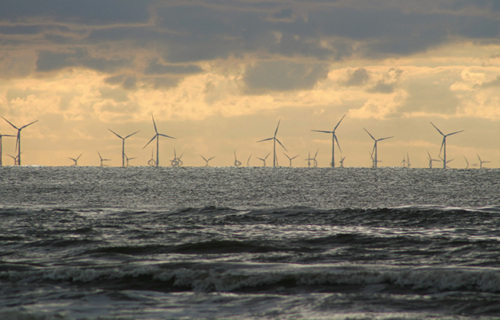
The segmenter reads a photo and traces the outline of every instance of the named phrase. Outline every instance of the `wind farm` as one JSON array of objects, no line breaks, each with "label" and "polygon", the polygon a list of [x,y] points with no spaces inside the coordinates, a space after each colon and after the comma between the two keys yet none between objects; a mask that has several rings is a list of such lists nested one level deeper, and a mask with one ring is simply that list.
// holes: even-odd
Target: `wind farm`
[{"label": "wind farm", "polygon": [[[106,129],[122,141],[121,146],[121,166],[126,167],[130,165],[131,160],[136,160],[138,166],[161,167],[165,166],[176,167],[184,166],[183,153],[179,157],[174,146],[173,151],[174,157],[162,166],[161,159],[160,138],[173,139],[178,139],[159,131],[157,120],[151,115],[153,126],[154,134],[144,141],[145,137],[141,137],[137,135],[141,130],[137,130],[124,136],[109,128]],[[313,146],[317,143],[326,143],[326,140],[317,140],[313,138],[316,133],[330,134],[331,158],[326,162],[326,155],[318,158],[319,148],[313,156],[309,151],[308,157],[302,157],[306,162],[302,162],[298,167],[304,166],[318,168],[321,160],[324,167],[336,168],[340,166],[344,168],[346,155],[340,145],[337,132],[347,116],[346,112],[340,116],[331,130],[311,130],[311,140],[304,146]],[[273,159],[272,168],[283,167],[294,167],[294,160],[300,159],[299,155],[291,156],[287,149],[278,136],[283,124],[278,118],[273,136],[256,141],[259,143],[273,141],[271,153]],[[393,136],[377,138],[363,126],[362,130],[370,137],[373,143],[370,152],[371,168],[390,167],[418,168],[419,166],[410,161],[409,152],[405,152],[401,162],[390,161],[386,160],[382,162],[379,148],[380,142],[394,138]],[[464,131],[460,130],[449,133],[445,133],[432,122],[432,126],[442,137],[439,148],[438,159],[433,158],[427,149],[420,155],[420,167],[435,168],[434,162],[441,162],[443,170],[449,168],[451,161],[449,157],[448,138]],[[33,121],[20,127],[3,117],[6,123],[16,130],[16,134],[8,133],[7,135],[3,127],[0,136],[0,165],[4,165],[2,154],[6,149],[6,140],[1,138],[7,137],[11,138],[16,137],[14,150],[15,156],[14,165],[21,165],[21,134],[25,128],[39,121]],[[145,159],[144,154],[133,157],[128,157],[125,143],[132,136],[137,137],[130,148],[136,149],[143,139],[142,151],[153,144],[149,152],[152,157]],[[238,157],[236,149],[232,149],[232,162],[227,161],[225,166],[239,167],[243,164]],[[246,150],[251,151],[246,161],[246,166],[251,167],[252,154],[266,149],[263,143],[263,147],[259,147],[260,151],[256,148],[247,146]],[[113,166],[110,159],[103,157],[98,150],[98,166]],[[279,163],[277,148],[282,148],[284,157],[289,160],[284,164]],[[192,151],[188,156],[188,166],[199,166],[192,159]],[[484,164],[491,163],[481,159],[476,167],[475,163],[472,167],[485,168]],[[256,159],[261,161],[263,166],[268,166],[267,157],[257,157]],[[205,166],[210,165],[210,161],[216,156],[210,158],[202,156]],[[81,165],[78,158],[70,158],[74,165]],[[395,145],[406,143],[403,141],[399,141],[390,145],[393,150]],[[466,162],[465,170],[469,168],[467,157],[462,155]],[[347,151],[351,153],[353,149],[352,145]],[[479,153],[474,154],[479,160]],[[91,159],[83,159],[89,163]],[[175,141],[182,142],[184,138]],[[302,148],[302,154],[307,154]],[[340,154],[340,160],[335,158]],[[11,144],[7,139],[7,146]],[[219,160],[218,163],[228,160]],[[434,144],[429,140],[429,145]],[[102,144],[98,147],[102,150]],[[105,152],[109,153],[108,147]],[[8,153],[12,150],[8,148]]]}]

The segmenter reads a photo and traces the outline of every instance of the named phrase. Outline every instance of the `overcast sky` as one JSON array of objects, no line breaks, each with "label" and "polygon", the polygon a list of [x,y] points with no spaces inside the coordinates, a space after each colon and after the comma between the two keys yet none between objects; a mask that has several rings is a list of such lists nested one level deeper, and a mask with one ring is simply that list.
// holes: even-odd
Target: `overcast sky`
[{"label": "overcast sky", "polygon": [[[210,163],[215,166],[232,166],[234,150],[244,164],[252,153],[251,165],[262,165],[257,159],[272,151],[272,142],[255,142],[273,135],[277,122],[281,119],[278,137],[291,155],[301,155],[293,161],[295,166],[305,166],[308,153],[318,152],[319,166],[329,166],[331,154],[331,136],[310,130],[331,130],[343,115],[348,113],[337,131],[346,166],[371,166],[370,153],[373,142],[363,127],[377,137],[395,136],[379,144],[380,166],[399,166],[407,153],[414,167],[427,167],[427,151],[438,159],[442,136],[431,126],[430,120],[445,133],[466,130],[448,139],[448,157],[454,159],[450,167],[465,168],[465,156],[472,165],[478,162],[476,153],[490,162],[487,167],[500,167],[500,1],[446,0],[370,0],[265,1],[247,0],[193,1],[69,0],[2,0],[0,7],[0,115],[19,126],[41,120],[23,131],[23,164],[72,165],[70,158],[83,154],[79,165],[99,165],[98,151],[115,166],[121,165],[121,141],[107,129],[124,135],[141,130],[127,141],[126,150],[134,165],[145,165],[153,150],[151,145],[142,149],[154,134],[151,116],[155,117],[159,131],[178,139],[160,141],[161,165],[168,165],[175,149],[189,166],[205,165],[200,156],[217,157]],[[15,139],[4,137],[4,163],[12,164],[7,154],[14,154]],[[0,120],[1,134],[16,133],[8,123]],[[285,165],[288,161],[280,150],[279,163]]]}]

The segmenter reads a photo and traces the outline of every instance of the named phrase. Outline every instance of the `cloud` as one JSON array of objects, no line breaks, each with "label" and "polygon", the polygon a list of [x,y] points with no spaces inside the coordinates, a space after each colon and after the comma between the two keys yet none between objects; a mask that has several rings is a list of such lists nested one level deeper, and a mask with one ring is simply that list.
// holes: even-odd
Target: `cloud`
[{"label": "cloud", "polygon": [[36,70],[39,72],[49,72],[71,67],[84,67],[93,70],[105,72],[112,72],[131,63],[130,61],[121,58],[115,59],[111,59],[99,57],[92,57],[86,49],[80,48],[76,48],[65,52],[40,51],[36,63]]},{"label": "cloud", "polygon": [[368,71],[364,68],[359,68],[352,71],[350,72],[347,79],[343,81],[341,81],[341,85],[348,86],[361,86],[365,84],[370,78]]},{"label": "cloud", "polygon": [[148,75],[165,74],[192,74],[202,72],[202,70],[199,66],[190,64],[165,64],[161,63],[158,59],[153,59],[145,69],[144,73]]},{"label": "cloud", "polygon": [[319,81],[326,78],[328,73],[328,65],[321,63],[302,63],[286,61],[269,61],[267,62],[260,62],[255,65],[250,67],[243,76],[243,80],[246,85],[247,90],[254,93],[265,92],[269,90],[274,91],[284,91],[310,89]]},{"label": "cloud", "polygon": [[500,76],[497,76],[496,79],[492,80],[488,82],[486,82],[480,85],[481,88],[493,88],[500,87]]}]

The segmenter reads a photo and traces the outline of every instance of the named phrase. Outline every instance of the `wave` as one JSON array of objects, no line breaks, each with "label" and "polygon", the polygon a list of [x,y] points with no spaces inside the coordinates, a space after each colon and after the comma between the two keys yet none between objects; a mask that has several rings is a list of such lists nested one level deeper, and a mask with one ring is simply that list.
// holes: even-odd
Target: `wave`
[{"label": "wave", "polygon": [[78,268],[74,267],[56,268],[49,270],[22,270],[0,271],[0,278],[4,281],[29,283],[43,281],[71,283],[77,285],[87,285],[101,288],[126,289],[143,289],[163,291],[235,292],[260,292],[291,293],[299,291],[304,292],[344,292],[374,290],[385,293],[398,292],[441,292],[460,291],[492,293],[500,293],[500,270],[493,268],[437,268],[423,267],[417,268],[389,267],[385,268],[359,265],[327,265],[317,266],[268,264],[200,263],[179,263],[144,267],[140,266],[124,268],[117,266],[113,268]]}]

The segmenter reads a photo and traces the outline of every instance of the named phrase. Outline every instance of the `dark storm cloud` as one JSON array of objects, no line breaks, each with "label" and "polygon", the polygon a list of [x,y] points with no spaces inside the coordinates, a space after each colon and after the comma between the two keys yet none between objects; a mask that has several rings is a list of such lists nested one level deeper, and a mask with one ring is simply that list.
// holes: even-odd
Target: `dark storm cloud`
[{"label": "dark storm cloud", "polygon": [[[252,56],[278,60],[295,60],[289,80],[276,81],[258,65],[248,71],[245,79],[249,88],[264,89],[264,83],[274,90],[289,90],[300,87],[308,88],[324,75],[309,64],[301,78],[298,72],[301,61],[315,61],[320,64],[353,57],[374,59],[413,54],[454,41],[465,39],[499,44],[500,26],[500,1],[426,0],[411,2],[390,0],[354,1],[299,1],[289,0],[261,1],[239,0],[196,1],[76,0],[3,0],[0,12],[0,35],[5,35],[6,39],[0,38],[0,46],[31,48],[40,53],[35,67],[37,71],[51,71],[73,66],[89,68],[112,74],[124,73],[120,69],[131,69],[133,57],[143,50],[158,58],[141,70],[147,75],[184,75],[203,71],[195,63],[215,59]],[[121,54],[126,51],[130,56],[129,60],[113,56],[105,57],[92,55],[92,47],[108,45]],[[390,92],[390,87],[381,83],[371,89],[380,92]],[[284,79],[282,65],[268,65],[277,72],[278,78]],[[354,76],[346,85],[358,85]],[[25,39],[36,37],[36,43]]]},{"label": "dark storm cloud", "polygon": [[268,90],[283,91],[312,88],[319,80],[327,78],[327,64],[304,64],[282,61],[272,62],[261,62],[249,69],[244,76],[244,81],[249,92],[264,92]]},{"label": "dark storm cloud", "polygon": [[113,59],[99,58],[90,56],[86,49],[77,48],[67,52],[59,52],[43,51],[39,52],[38,59],[36,63],[36,70],[42,72],[48,72],[70,67],[75,67],[80,66],[99,71],[107,72],[111,72],[121,67],[130,63],[130,62],[124,59],[119,59],[111,60]]},{"label": "dark storm cloud", "polygon": [[492,80],[493,81],[486,82],[479,86],[482,88],[493,88],[500,87],[500,76],[497,76],[496,79]]},{"label": "dark storm cloud", "polygon": [[31,0],[2,0],[0,14],[0,20],[7,21],[24,21],[35,18],[38,19],[50,19],[55,22],[65,22],[78,23],[87,25],[102,24],[129,23],[136,23],[148,21],[149,16],[148,7],[151,1],[145,0],[138,1],[134,0],[87,0],[83,1],[77,0],[49,0],[45,1]]},{"label": "dark storm cloud", "polygon": [[379,81],[372,87],[368,89],[369,92],[376,93],[383,93],[388,94],[394,92],[394,84],[387,83],[381,80],[382,81]]}]

